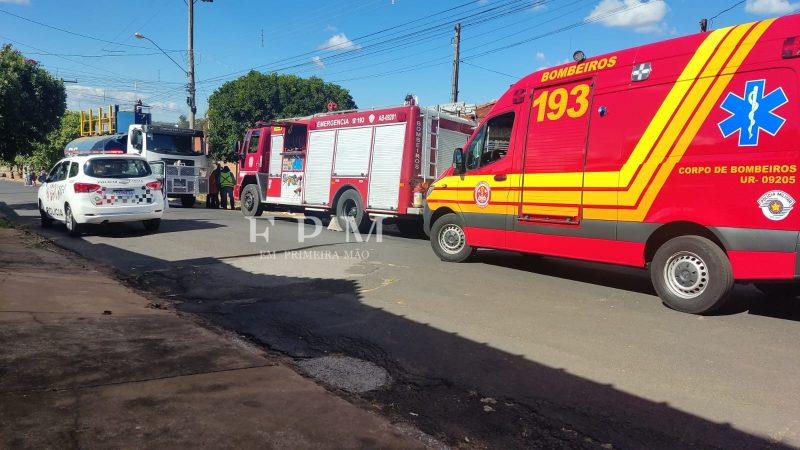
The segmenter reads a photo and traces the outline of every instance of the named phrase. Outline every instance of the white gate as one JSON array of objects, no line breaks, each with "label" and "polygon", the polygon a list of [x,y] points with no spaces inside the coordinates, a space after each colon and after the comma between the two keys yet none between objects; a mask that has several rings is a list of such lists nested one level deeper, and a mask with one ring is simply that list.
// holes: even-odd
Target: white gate
[{"label": "white gate", "polygon": [[325,131],[311,131],[309,135],[308,150],[307,148],[305,177],[303,181],[305,203],[315,205],[324,205],[328,204],[330,193],[331,176],[333,155],[335,142],[336,130],[329,130]]},{"label": "white gate", "polygon": [[406,123],[375,127],[374,141],[367,207],[372,209],[389,210],[396,210],[398,206],[400,176],[405,139]]}]

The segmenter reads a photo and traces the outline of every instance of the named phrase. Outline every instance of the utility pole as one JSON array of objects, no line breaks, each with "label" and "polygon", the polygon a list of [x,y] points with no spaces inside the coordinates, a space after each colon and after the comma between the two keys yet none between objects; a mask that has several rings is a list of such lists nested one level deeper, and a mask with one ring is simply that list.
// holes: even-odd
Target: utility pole
[{"label": "utility pole", "polygon": [[189,118],[189,128],[194,129],[195,125],[196,104],[195,99],[195,84],[194,65],[193,42],[194,14],[194,4],[195,0],[187,0],[188,10],[188,50],[187,54],[188,62],[187,66],[188,92],[187,103],[190,109]]},{"label": "utility pole", "polygon": [[455,104],[458,100],[459,65],[460,61],[460,40],[461,24],[457,23],[455,26],[455,34],[453,43],[454,45],[454,53],[452,77],[451,88],[451,102]]}]

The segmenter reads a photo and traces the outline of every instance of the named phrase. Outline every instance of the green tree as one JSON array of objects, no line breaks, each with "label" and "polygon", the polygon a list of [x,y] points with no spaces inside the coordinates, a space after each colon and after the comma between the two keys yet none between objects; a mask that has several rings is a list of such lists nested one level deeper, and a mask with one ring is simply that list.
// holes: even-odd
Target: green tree
[{"label": "green tree", "polygon": [[80,124],[80,113],[75,111],[66,111],[60,121],[59,127],[47,134],[45,141],[35,143],[32,153],[22,159],[26,165],[32,166],[38,169],[44,168],[49,170],[55,163],[64,156],[64,150],[67,144],[80,136],[79,128]]},{"label": "green tree", "polygon": [[342,109],[357,108],[348,90],[336,84],[328,83],[317,77],[305,79],[292,75],[266,74],[251,70],[248,74],[224,84],[209,96],[208,123],[208,138],[213,158],[229,161],[235,159],[232,150],[234,142],[241,139],[246,128],[251,127],[258,121],[269,121],[275,119],[303,116],[324,112],[329,101],[333,101]]},{"label": "green tree", "polygon": [[182,114],[183,115],[180,115],[176,123],[177,127],[182,128],[189,128],[189,122],[186,116]]},{"label": "green tree", "polygon": [[60,119],[66,108],[66,93],[63,83],[53,77],[34,61],[28,60],[18,51],[13,49],[9,44],[0,49],[0,138],[0,159],[11,161],[18,155],[28,155],[33,150],[35,143],[43,141],[49,132],[57,128]]}]

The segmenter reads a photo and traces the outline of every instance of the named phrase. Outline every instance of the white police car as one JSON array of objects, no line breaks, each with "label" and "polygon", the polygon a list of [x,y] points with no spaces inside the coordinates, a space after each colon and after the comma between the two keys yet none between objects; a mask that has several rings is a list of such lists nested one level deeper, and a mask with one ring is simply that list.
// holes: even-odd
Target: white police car
[{"label": "white police car", "polygon": [[38,203],[42,227],[50,226],[54,220],[64,222],[71,236],[80,236],[84,224],[142,221],[148,231],[158,230],[164,209],[164,200],[160,182],[153,174],[151,167],[144,158],[137,156],[102,154],[72,156],[62,159],[52,169],[38,191]]}]

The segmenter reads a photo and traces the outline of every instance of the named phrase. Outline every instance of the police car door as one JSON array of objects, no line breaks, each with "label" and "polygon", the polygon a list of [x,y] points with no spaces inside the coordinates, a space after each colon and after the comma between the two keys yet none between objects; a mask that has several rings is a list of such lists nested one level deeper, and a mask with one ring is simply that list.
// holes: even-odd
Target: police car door
[{"label": "police car door", "polygon": [[44,188],[43,205],[47,213],[52,217],[60,220],[64,220],[64,208],[65,200],[66,179],[70,164],[69,160],[58,162],[48,174]]},{"label": "police car door", "polygon": [[591,79],[586,79],[535,88],[532,97],[524,148],[522,170],[523,176],[518,220],[515,226],[516,231],[546,231],[558,228],[567,234],[569,228],[579,227],[582,217],[583,185],[590,112],[592,102],[593,84]]}]

